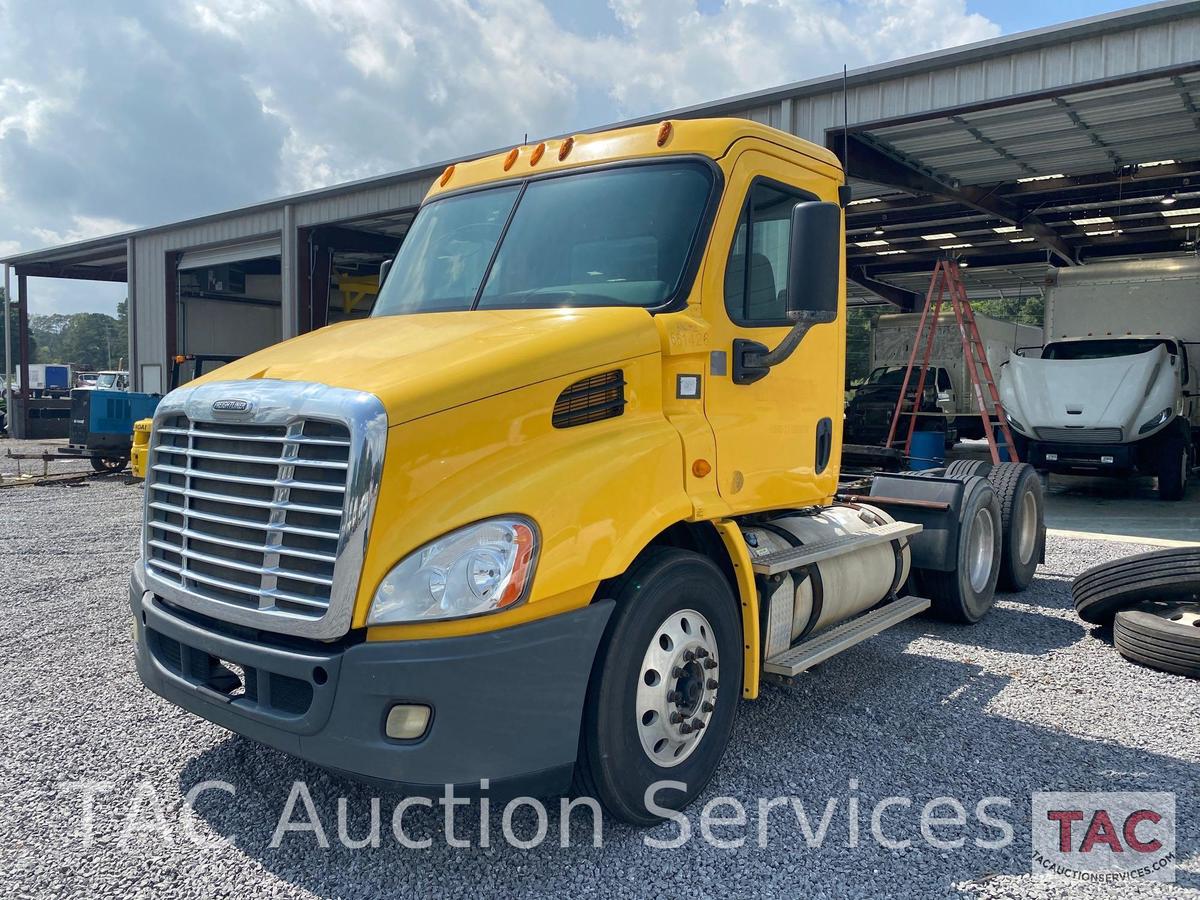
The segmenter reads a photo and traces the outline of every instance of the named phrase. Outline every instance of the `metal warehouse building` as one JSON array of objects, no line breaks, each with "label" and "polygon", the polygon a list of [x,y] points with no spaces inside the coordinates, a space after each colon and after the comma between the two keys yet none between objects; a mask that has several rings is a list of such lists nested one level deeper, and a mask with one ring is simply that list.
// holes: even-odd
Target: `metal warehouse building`
[{"label": "metal warehouse building", "polygon": [[[637,121],[721,115],[751,118],[830,147],[844,160],[857,197],[848,209],[848,268],[853,302],[915,307],[938,257],[953,251],[965,262],[972,296],[1038,291],[1057,267],[1083,265],[1098,259],[1194,254],[1200,225],[1200,1],[1172,0],[1136,9],[650,116]],[[264,202],[204,217],[9,257],[5,262],[23,312],[39,277],[127,281],[130,307],[130,368],[136,389],[163,390],[174,354],[240,354],[341,319],[369,314],[381,262],[394,254],[427,187],[451,160],[429,166]]]}]

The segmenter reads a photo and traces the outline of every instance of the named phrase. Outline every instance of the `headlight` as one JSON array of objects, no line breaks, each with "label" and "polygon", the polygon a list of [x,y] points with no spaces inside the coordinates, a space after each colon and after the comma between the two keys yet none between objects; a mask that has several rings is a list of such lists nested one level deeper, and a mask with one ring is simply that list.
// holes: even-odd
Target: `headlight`
[{"label": "headlight", "polygon": [[1143,434],[1156,428],[1167,422],[1173,412],[1173,408],[1166,408],[1139,427],[1139,434]]},{"label": "headlight", "polygon": [[525,598],[536,562],[538,544],[535,526],[526,518],[502,517],[487,520],[456,530],[418,549],[395,566],[382,581],[373,599],[367,621],[368,625],[451,619],[488,613],[511,607]]},{"label": "headlight", "polygon": [[1023,424],[1006,413],[1006,419],[1009,427],[1023,434],[1028,434]]}]

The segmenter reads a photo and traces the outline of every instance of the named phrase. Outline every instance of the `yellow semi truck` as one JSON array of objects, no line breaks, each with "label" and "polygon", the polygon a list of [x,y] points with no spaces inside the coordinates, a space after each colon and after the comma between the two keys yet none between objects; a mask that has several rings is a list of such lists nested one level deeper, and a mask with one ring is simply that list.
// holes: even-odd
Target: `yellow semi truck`
[{"label": "yellow semi truck", "polygon": [[575,790],[597,797],[614,816],[648,824],[647,789],[665,779],[687,787],[655,794],[658,805],[681,809],[709,782],[731,737],[739,701],[757,699],[763,679],[788,678],[927,608],[957,622],[976,622],[991,606],[998,577],[1017,589],[1029,583],[1044,545],[1040,487],[1030,467],[1010,463],[912,475],[839,478],[845,353],[844,208],[850,197],[837,158],[825,149],[746,120],[672,121],[538,143],[447,168],[431,189],[383,283],[371,318],[332,325],[238,360],[167,395],[156,410],[147,458],[143,551],[130,583],[139,675],[153,691],[206,719],[320,765],[422,794],[457,788],[542,794]]}]

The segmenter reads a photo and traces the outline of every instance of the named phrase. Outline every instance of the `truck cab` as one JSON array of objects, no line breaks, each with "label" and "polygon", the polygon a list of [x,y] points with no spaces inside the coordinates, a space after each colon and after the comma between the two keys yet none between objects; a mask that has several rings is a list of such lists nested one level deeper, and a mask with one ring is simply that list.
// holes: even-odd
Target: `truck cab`
[{"label": "truck cab", "polygon": [[1040,360],[1014,356],[1001,372],[1000,389],[1010,425],[1020,437],[1026,459],[1045,470],[1072,473],[1125,475],[1137,472],[1157,476],[1160,498],[1182,500],[1195,460],[1194,434],[1200,426],[1200,406],[1195,402],[1199,374],[1182,339],[1164,334],[1123,334],[1064,338],[1045,344]]},{"label": "truck cab", "polygon": [[[440,795],[444,785],[547,793],[575,786],[629,822],[654,822],[646,791],[664,777],[687,785],[658,797],[659,810],[688,804],[710,779],[729,739],[739,699],[756,699],[763,677],[786,677],[928,607],[959,622],[980,619],[1009,560],[1028,582],[1040,552],[1040,507],[1018,499],[1010,554],[999,499],[986,479],[897,478],[877,499],[838,500],[845,353],[844,174],[830,151],[747,120],[673,121],[541,142],[447,168],[432,186],[366,319],[338,323],[230,363],[166,395],[155,413],[147,460],[144,544],[130,585],[139,675],[154,692],[229,729],[339,771]],[[904,592],[919,569],[933,600]],[[1019,518],[1027,508],[1038,514],[1031,531]],[[922,517],[901,522],[882,505]]]}]

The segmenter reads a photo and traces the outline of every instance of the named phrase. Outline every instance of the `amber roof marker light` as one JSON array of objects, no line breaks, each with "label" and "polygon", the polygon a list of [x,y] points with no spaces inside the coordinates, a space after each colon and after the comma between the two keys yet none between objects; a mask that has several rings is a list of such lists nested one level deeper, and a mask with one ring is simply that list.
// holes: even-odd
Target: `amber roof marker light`
[{"label": "amber roof marker light", "polygon": [[456,167],[452,164],[447,166],[440,178],[439,183],[439,187],[445,187],[452,177]]},{"label": "amber roof marker light", "polygon": [[561,144],[559,148],[558,155],[559,161],[563,161],[570,153],[574,145],[575,141],[574,137],[567,137]]},{"label": "amber roof marker light", "polygon": [[660,147],[664,146],[670,138],[672,133],[673,127],[670,120],[666,120],[661,123],[658,130],[656,144]]},{"label": "amber roof marker light", "polygon": [[514,147],[509,152],[506,157],[502,168],[506,171],[510,170],[518,158],[519,152],[519,148]]},{"label": "amber roof marker light", "polygon": [[536,165],[541,159],[545,152],[546,148],[545,142],[540,142],[534,149],[531,155],[530,162],[531,167]]}]

